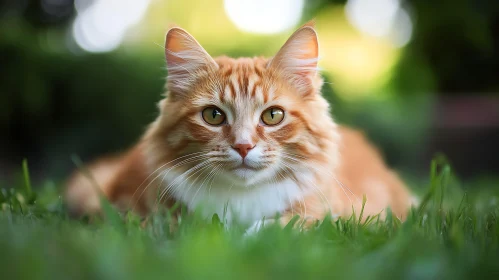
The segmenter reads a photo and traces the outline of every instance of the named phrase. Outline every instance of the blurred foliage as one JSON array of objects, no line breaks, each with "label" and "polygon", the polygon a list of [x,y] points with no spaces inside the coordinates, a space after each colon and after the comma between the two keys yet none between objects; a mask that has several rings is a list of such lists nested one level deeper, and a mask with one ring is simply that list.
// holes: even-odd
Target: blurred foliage
[{"label": "blurred foliage", "polygon": [[[499,71],[499,2],[487,0],[445,0],[434,2],[429,1],[405,0],[405,5],[409,10],[415,24],[415,28],[410,42],[404,49],[401,60],[394,72],[393,83],[398,94],[417,94],[428,93],[428,89],[440,95],[460,95],[473,93],[480,94],[490,94],[499,91],[499,83],[496,78]],[[308,2],[304,19],[312,18],[319,11],[333,4],[343,4],[347,2],[342,0],[312,0]]]},{"label": "blurred foliage", "polygon": [[[162,56],[141,55],[139,60],[135,56],[121,53],[100,55],[94,54],[74,55],[68,52],[58,52],[52,53],[32,43],[32,38],[22,36],[22,41],[16,38],[10,42],[2,31],[0,47],[1,57],[0,83],[0,126],[7,136],[0,140],[2,148],[2,156],[19,161],[24,155],[34,160],[35,164],[51,160],[55,165],[51,168],[68,172],[69,155],[76,152],[88,155],[109,152],[109,148],[121,149],[133,142],[144,129],[146,124],[153,120],[157,112],[154,105],[160,98],[164,84],[165,71]],[[19,26],[17,31],[8,31],[17,34],[27,32]]]},{"label": "blurred foliage", "polygon": [[440,94],[472,94],[499,92],[499,84],[496,77],[499,72],[499,2],[486,0],[444,0],[435,2],[417,1],[410,1],[416,16],[417,27],[414,34],[413,41],[409,46],[406,55],[422,60],[427,64],[435,77],[436,89]]}]

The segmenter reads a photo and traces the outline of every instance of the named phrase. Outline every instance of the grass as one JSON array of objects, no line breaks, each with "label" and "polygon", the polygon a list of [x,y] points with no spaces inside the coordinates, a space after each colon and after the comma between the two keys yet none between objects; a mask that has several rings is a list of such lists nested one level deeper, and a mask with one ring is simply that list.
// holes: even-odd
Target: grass
[{"label": "grass", "polygon": [[389,213],[387,220],[371,219],[362,222],[354,216],[337,220],[326,219],[306,232],[291,227],[281,228],[273,224],[253,236],[244,236],[244,228],[236,225],[227,230],[215,215],[211,221],[204,221],[196,215],[183,215],[179,227],[173,231],[170,227],[170,216],[167,210],[152,215],[142,227],[139,218],[130,213],[120,215],[106,203],[104,218],[91,221],[69,219],[56,186],[52,184],[32,189],[26,161],[23,165],[23,179],[17,188],[0,190],[0,272],[4,279],[260,279],[301,279],[324,278],[347,279],[449,279],[488,278],[499,279],[499,211],[498,198],[492,186],[465,193],[451,172],[450,167],[440,158],[432,162],[429,185],[422,194],[421,206],[413,209],[406,222],[402,223]]}]

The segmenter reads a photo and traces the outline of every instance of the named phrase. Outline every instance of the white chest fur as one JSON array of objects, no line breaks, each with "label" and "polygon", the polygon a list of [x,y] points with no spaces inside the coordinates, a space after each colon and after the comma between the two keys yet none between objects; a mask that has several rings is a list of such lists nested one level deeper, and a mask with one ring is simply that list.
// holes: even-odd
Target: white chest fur
[{"label": "white chest fur", "polygon": [[302,200],[305,194],[295,181],[290,179],[286,179],[276,183],[266,183],[255,186],[242,186],[219,177],[215,178],[213,182],[203,179],[189,178],[172,171],[164,175],[163,189],[167,188],[173,197],[186,204],[189,209],[193,209],[200,210],[203,215],[209,218],[216,212],[222,220],[223,216],[227,222],[236,221],[249,224],[264,218],[273,218],[276,214],[287,210],[290,206],[298,201]]}]

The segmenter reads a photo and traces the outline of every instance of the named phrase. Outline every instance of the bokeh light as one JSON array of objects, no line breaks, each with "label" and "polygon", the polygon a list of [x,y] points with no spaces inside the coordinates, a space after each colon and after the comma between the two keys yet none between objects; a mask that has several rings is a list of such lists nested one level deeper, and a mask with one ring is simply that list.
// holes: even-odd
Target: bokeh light
[{"label": "bokeh light", "polygon": [[253,33],[270,34],[282,32],[295,26],[301,18],[304,2],[303,0],[224,0],[224,6],[227,14],[230,19],[240,30]]},{"label": "bokeh light", "polygon": [[351,24],[364,34],[381,38],[390,38],[395,46],[402,47],[410,41],[413,25],[410,17],[406,10],[402,7],[400,0],[349,0],[345,6],[345,11],[347,18]]},{"label": "bokeh light", "polygon": [[75,7],[78,13],[73,25],[73,36],[77,44],[86,51],[93,52],[107,52],[116,49],[120,44],[125,36],[127,30],[142,19],[146,12],[151,0],[96,0],[90,3],[85,0],[75,0]]}]

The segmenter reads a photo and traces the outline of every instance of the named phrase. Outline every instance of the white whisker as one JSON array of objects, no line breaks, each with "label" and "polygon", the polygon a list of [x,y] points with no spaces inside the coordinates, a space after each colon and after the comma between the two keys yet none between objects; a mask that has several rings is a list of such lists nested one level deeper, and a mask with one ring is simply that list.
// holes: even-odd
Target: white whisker
[{"label": "white whisker", "polygon": [[206,160],[190,168],[180,175],[175,179],[161,192],[158,200],[156,204],[156,205],[163,200],[163,199],[173,187],[177,185],[178,187],[178,180],[185,176],[194,171],[196,171],[195,173],[191,174],[187,177],[182,180],[181,183],[182,184],[191,177],[196,174],[199,169],[199,168],[203,167],[208,164],[210,164],[210,162],[206,161]]},{"label": "white whisker", "polygon": [[[200,156],[198,155],[204,153],[202,152],[197,152],[195,153],[191,153],[177,158],[166,163],[162,165],[154,171],[147,177],[144,180],[134,192],[132,196],[132,200],[134,198],[137,192],[150,177],[154,175],[154,173],[159,172],[157,176],[149,182],[147,186],[143,189],[141,193],[135,202],[134,206],[130,209],[134,210],[138,202],[141,198],[142,196],[154,181],[161,175],[163,171],[160,171],[168,165],[176,161],[189,156],[195,156],[192,158],[196,158]],[[177,164],[169,168],[170,169],[176,166],[177,166]],[[187,163],[189,162],[184,162]]]}]

